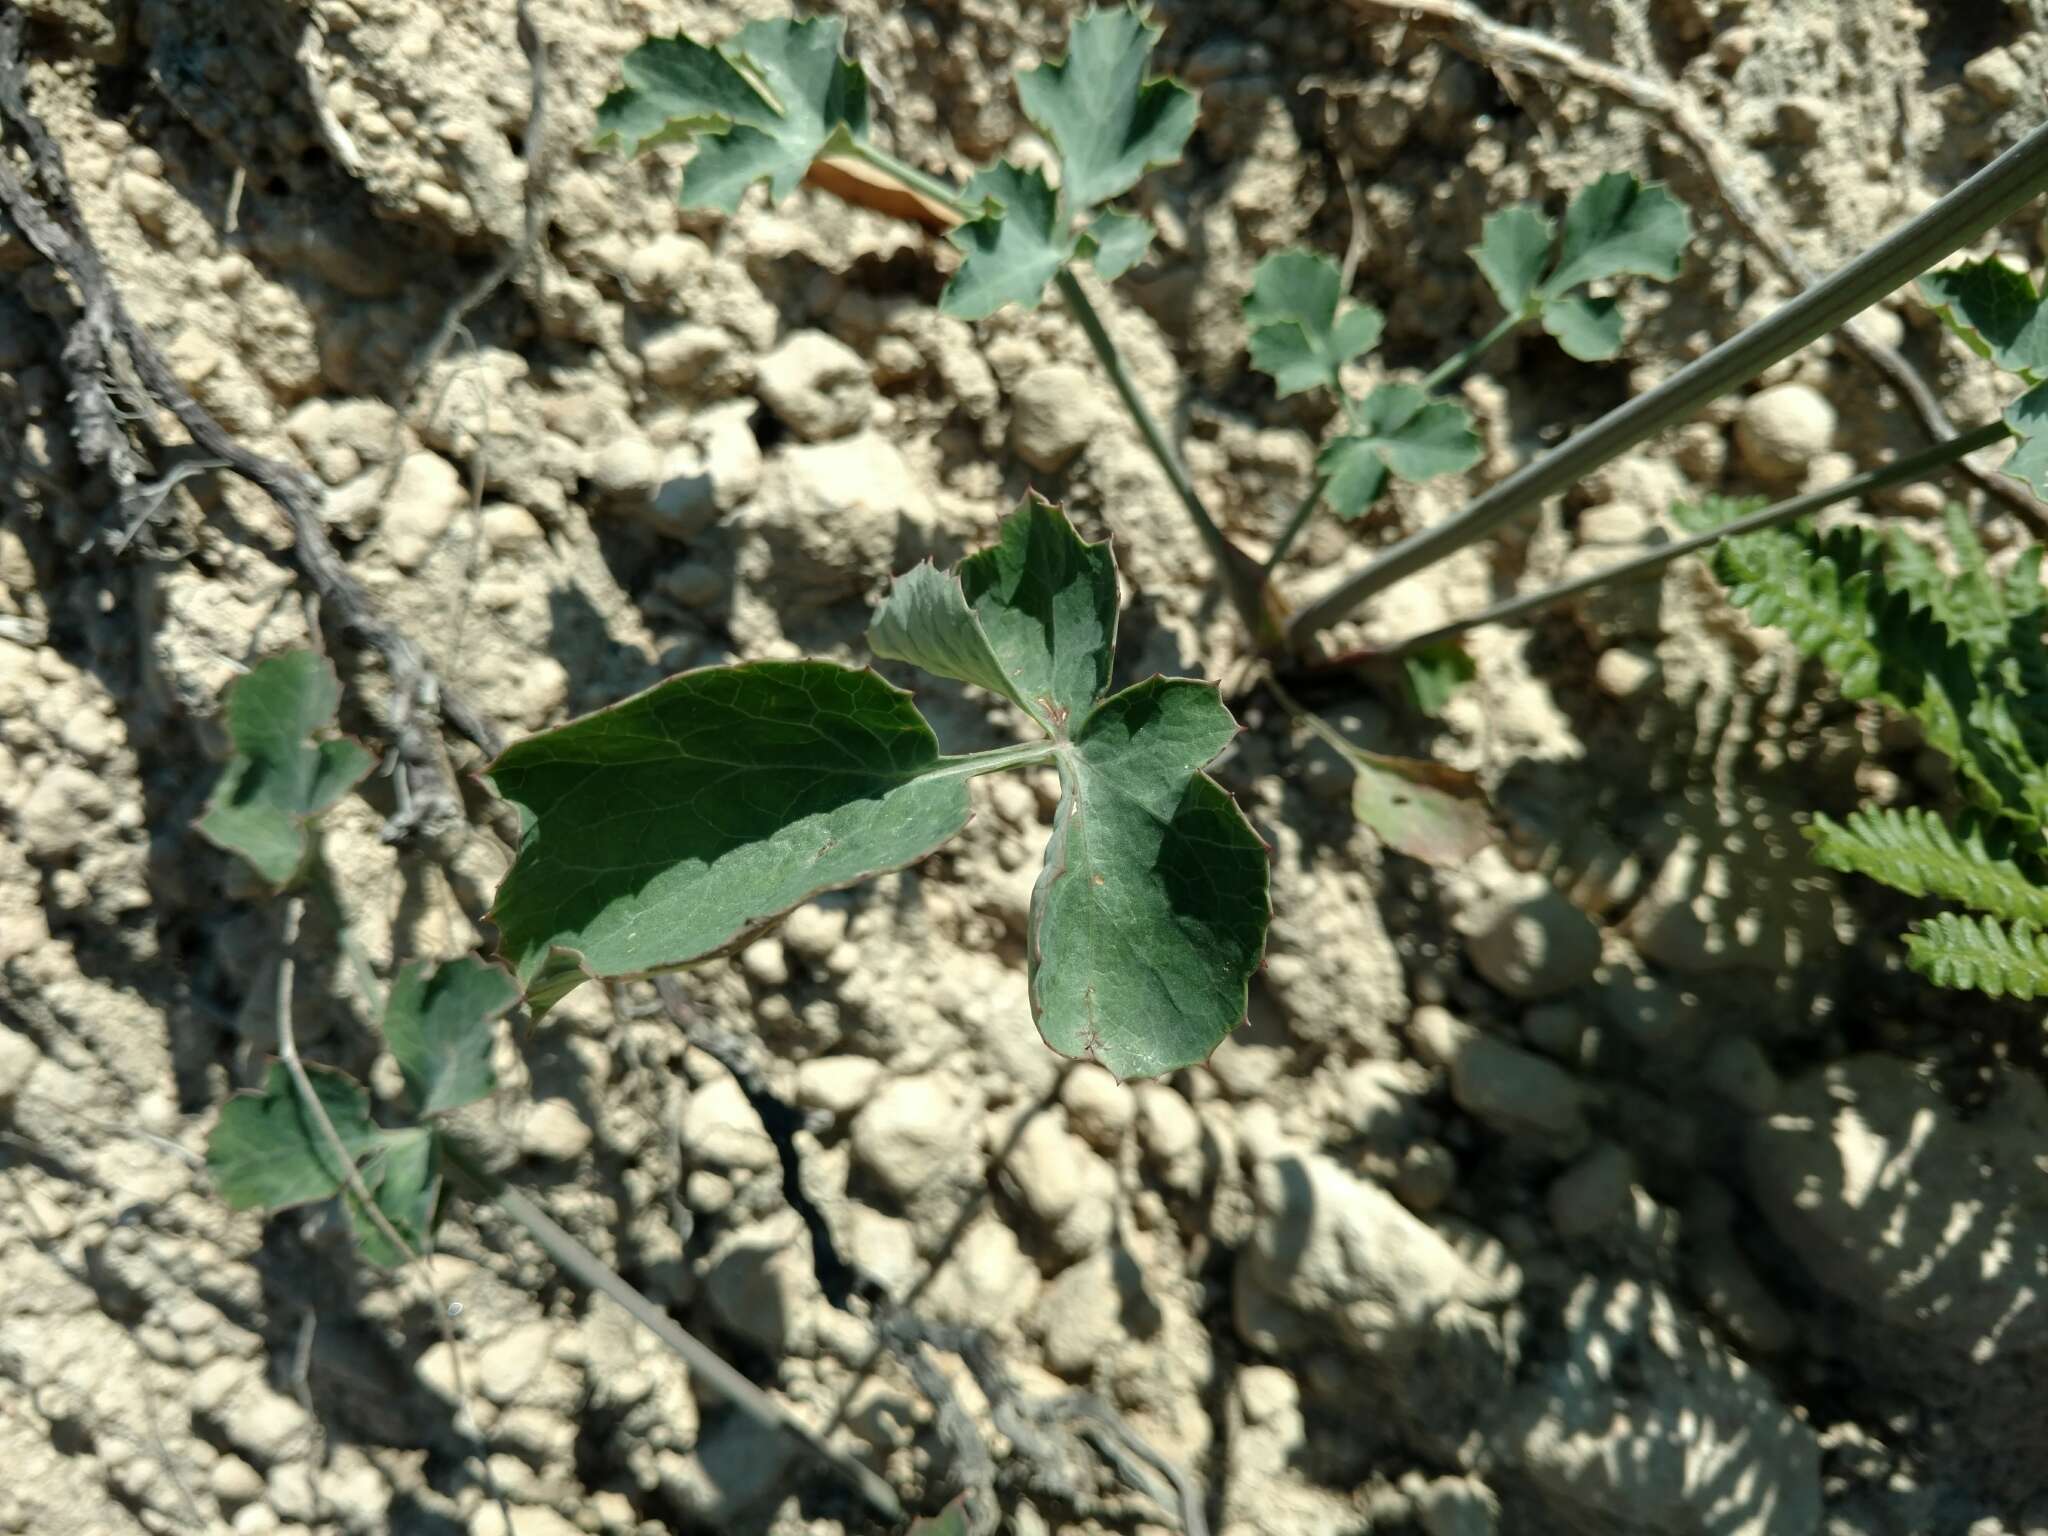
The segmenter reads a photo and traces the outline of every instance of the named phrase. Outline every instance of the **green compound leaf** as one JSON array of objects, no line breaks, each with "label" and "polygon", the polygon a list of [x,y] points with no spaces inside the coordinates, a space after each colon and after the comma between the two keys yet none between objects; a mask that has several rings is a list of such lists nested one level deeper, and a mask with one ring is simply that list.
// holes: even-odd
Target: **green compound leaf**
[{"label": "green compound leaf", "polygon": [[1053,144],[1061,161],[1061,191],[1072,218],[1128,191],[1149,170],[1178,160],[1196,122],[1197,98],[1186,86],[1167,78],[1146,78],[1150,55],[1163,31],[1146,23],[1133,6],[1090,11],[1073,24],[1067,57],[1018,76],[1018,92],[1025,114]]},{"label": "green compound leaf", "polygon": [[2042,384],[2022,395],[2007,408],[2003,419],[2020,440],[2004,464],[2003,471],[2026,482],[2039,498],[2048,499],[2048,384]]},{"label": "green compound leaf", "polygon": [[497,1086],[491,1063],[495,1021],[517,1002],[520,988],[503,969],[469,956],[435,966],[417,962],[402,966],[390,987],[383,1023],[385,1041],[400,1066],[412,1104],[422,1117],[459,1108],[488,1096]]},{"label": "green compound leaf", "polygon": [[1477,677],[1476,662],[1456,641],[1444,641],[1408,652],[1402,656],[1403,674],[1412,702],[1421,713],[1432,718],[1440,717],[1457,691]]},{"label": "green compound leaf", "polygon": [[366,1212],[352,1190],[342,1190],[343,1205],[361,1253],[372,1263],[393,1268],[426,1251],[440,1190],[436,1167],[436,1144],[433,1132],[423,1127],[383,1133],[383,1143],[361,1168],[362,1179],[378,1210],[404,1246],[396,1247],[376,1220]]},{"label": "green compound leaf", "polygon": [[1544,302],[1541,315],[1544,328],[1569,355],[1582,361],[1605,361],[1617,355],[1622,344],[1623,326],[1618,301],[1611,297],[1593,297],[1575,295]]},{"label": "green compound leaf", "polygon": [[[332,1197],[346,1181],[315,1121],[304,1110],[285,1064],[274,1062],[260,1093],[240,1093],[228,1100],[208,1141],[207,1166],[217,1189],[232,1208],[276,1210]],[[358,1162],[382,1146],[386,1135],[371,1122],[367,1090],[343,1074],[320,1067],[308,1067],[308,1077],[344,1148]]]},{"label": "green compound leaf", "polygon": [[1027,171],[1005,161],[978,172],[965,189],[964,201],[984,207],[981,215],[950,232],[948,238],[965,256],[940,298],[940,310],[963,319],[982,319],[1010,303],[1033,308],[1043,296],[1044,288],[1075,253],[1076,239],[1063,225],[1056,195],[1038,170]]},{"label": "green compound leaf", "polygon": [[2010,995],[2025,1002],[2048,994],[2048,935],[2026,921],[2006,925],[1993,918],[1944,912],[1918,925],[1905,937],[1910,968],[1944,988],[1981,991],[1994,998]]},{"label": "green compound leaf", "polygon": [[1337,264],[1317,253],[1292,248],[1267,256],[1259,265],[1244,303],[1253,366],[1272,377],[1281,398],[1319,387],[1339,390],[1340,367],[1375,346],[1383,329],[1383,316],[1370,305],[1345,305],[1340,313],[1342,278]]},{"label": "green compound leaf", "polygon": [[1929,273],[1919,279],[1920,290],[1945,323],[1979,354],[2009,371],[2036,376],[2048,371],[2048,312],[2029,275],[1992,258]]},{"label": "green compound leaf", "polygon": [[1199,770],[1226,747],[1238,729],[1212,684],[1156,677],[1105,700],[1057,755],[1063,793],[1030,913],[1030,989],[1034,1013],[1046,1043],[1067,1056],[1097,1060],[1120,1078],[1152,1076],[1203,1061],[1245,1016],[1249,980],[1259,961],[1270,910],[1266,847],[1226,791]]},{"label": "green compound leaf", "polygon": [[1920,808],[1864,808],[1851,813],[1844,824],[1818,813],[1807,834],[1813,842],[1816,860],[1827,868],[1866,876],[1914,896],[1948,899],[1996,918],[2048,926],[2048,888],[2036,884],[2011,860],[1994,856],[1977,833],[1959,837],[1940,818]]},{"label": "green compound leaf", "polygon": [[1364,513],[1381,494],[1390,471],[1415,482],[1467,468],[1479,458],[1482,446],[1464,406],[1448,401],[1432,401],[1419,387],[1396,383],[1373,390],[1355,414],[1354,431],[1330,442],[1318,457],[1318,472],[1327,480],[1326,498],[1339,515],[1349,520]]},{"label": "green compound leaf", "polygon": [[817,661],[759,662],[687,672],[623,702],[512,746],[490,768],[491,780],[522,815],[522,846],[493,908],[504,954],[538,1013],[587,976],[619,979],[679,968],[740,946],[811,897],[913,864],[958,833],[968,820],[967,766],[940,757],[936,737],[905,694],[870,672]]},{"label": "green compound leaf", "polygon": [[1143,260],[1153,240],[1152,224],[1143,218],[1114,210],[1106,210],[1096,217],[1080,240],[1081,253],[1089,256],[1099,274],[1106,280],[1115,280]]},{"label": "green compound leaf", "polygon": [[753,21],[728,42],[712,49],[683,36],[651,39],[629,53],[621,65],[624,84],[599,107],[599,145],[613,144],[631,156],[657,144],[696,140],[699,146],[684,175],[680,195],[683,206],[733,212],[748,187],[765,178],[776,200],[790,194],[836,139],[864,140],[867,126],[867,81],[859,65],[840,56],[844,22],[837,18]]},{"label": "green compound leaf", "polygon": [[1241,1018],[1268,921],[1266,850],[1227,794],[1201,772],[1237,729],[1212,688],[1184,680],[1141,684],[1106,701],[1118,588],[1108,548],[1080,541],[1057,508],[1034,499],[1005,519],[1000,542],[944,575],[925,565],[902,579],[875,621],[876,651],[1000,692],[1025,708],[1050,739],[967,758],[946,758],[906,696],[873,675],[819,662],[756,663],[687,674],[622,704],[514,746],[491,770],[500,790],[520,808],[526,835],[494,910],[505,953],[538,1009],[586,976],[622,977],[678,967],[733,949],[809,896],[914,862],[965,826],[969,775],[1049,760],[1057,763],[1065,792],[1033,904],[1028,970],[1035,1017],[1048,1043],[1129,1077],[1201,1061]]},{"label": "green compound leaf", "polygon": [[1610,173],[1579,193],[1567,210],[1557,265],[1542,287],[1546,298],[1555,298],[1587,283],[1623,275],[1640,275],[1666,282],[1676,279],[1691,231],[1689,217],[1682,204],[1660,183],[1643,184],[1627,173]]},{"label": "green compound leaf", "polygon": [[1065,739],[1070,722],[1086,716],[1108,687],[1119,603],[1115,563],[1107,545],[1083,542],[1058,508],[1033,496],[1003,521],[999,543],[962,561],[949,577],[927,563],[900,578],[870,627],[869,640],[875,653],[1002,693],[1024,708],[1051,737]]},{"label": "green compound leaf", "polygon": [[1644,276],[1667,282],[1677,277],[1691,225],[1686,211],[1661,183],[1644,184],[1625,173],[1612,173],[1581,191],[1569,206],[1555,265],[1545,277],[1556,226],[1532,206],[1513,207],[1489,218],[1470,255],[1510,316],[1541,317],[1545,328],[1569,354],[1584,361],[1605,361],[1618,353],[1623,335],[1618,303],[1611,297],[1594,298],[1572,292],[1588,283],[1626,275]]},{"label": "green compound leaf", "polygon": [[1481,241],[1467,251],[1494,291],[1503,308],[1513,315],[1530,311],[1555,239],[1555,223],[1532,206],[1512,207],[1489,217],[1483,224]]},{"label": "green compound leaf", "polygon": [[297,874],[308,849],[307,822],[337,804],[374,766],[375,759],[357,743],[345,739],[313,743],[312,734],[334,724],[341,688],[329,663],[310,652],[296,650],[260,664],[235,682],[227,697],[227,726],[235,750],[196,827],[208,840],[248,861],[271,885],[284,886]]}]

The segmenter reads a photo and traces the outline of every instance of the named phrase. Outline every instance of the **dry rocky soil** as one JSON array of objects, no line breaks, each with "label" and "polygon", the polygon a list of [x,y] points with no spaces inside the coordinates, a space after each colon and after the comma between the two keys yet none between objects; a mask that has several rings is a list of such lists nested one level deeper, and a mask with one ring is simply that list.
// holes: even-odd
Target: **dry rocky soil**
[{"label": "dry rocky soil", "polygon": [[[1024,1399],[1089,1390],[1200,1483],[1210,1528],[1235,1536],[1546,1533],[1682,1536],[2039,1536],[2048,1530],[2048,1118],[2037,1011],[1939,995],[1900,968],[1900,904],[1807,864],[1798,812],[1938,797],[1943,766],[1734,615],[1696,564],[1475,643],[1480,676],[1432,727],[1369,697],[1328,702],[1345,731],[1478,771],[1502,808],[1504,844],[1450,874],[1387,855],[1348,819],[1348,770],[1254,692],[1220,774],[1273,847],[1275,919],[1249,1022],[1204,1068],[1134,1087],[1050,1055],[1030,1027],[1020,937],[1050,786],[986,781],[970,833],[924,866],[799,910],[780,933],[687,980],[695,1013],[756,1043],[776,1093],[803,1111],[802,1180],[840,1250],[932,1321],[979,1329]],[[551,64],[538,143],[511,0],[28,0],[32,101],[56,134],[113,278],[187,386],[237,434],[318,477],[332,537],[382,608],[513,738],[697,664],[808,653],[861,662],[866,611],[894,570],[975,547],[1028,485],[1116,544],[1128,595],[1121,673],[1232,676],[1245,655],[1180,511],[1063,312],[941,319],[942,242],[812,192],[728,218],[677,209],[677,150],[634,164],[589,148],[593,112],[628,47],[653,30],[721,36],[774,1],[560,0],[532,7]],[[274,1048],[280,905],[191,829],[222,758],[221,691],[247,664],[309,641],[309,611],[272,504],[232,477],[193,476],[128,540],[76,456],[60,354],[71,301],[16,229],[0,230],[0,1533],[503,1533],[530,1535],[879,1531],[844,1486],[738,1415],[490,1208],[457,1207],[434,1256],[488,1468],[458,1425],[454,1366],[417,1279],[365,1266],[327,1208],[266,1219],[225,1209],[200,1166],[207,1129]],[[1494,320],[1465,251],[1489,211],[1625,169],[1670,181],[1699,231],[1678,283],[1630,289],[1624,361],[1578,365],[1539,336],[1502,346],[1464,386],[1488,445],[1472,474],[1404,490],[1366,527],[1322,526],[1301,550],[1303,588],[1462,499],[1785,298],[1679,142],[1589,89],[1494,72],[1361,0],[1159,0],[1165,63],[1204,91],[1189,160],[1146,185],[1156,252],[1100,302],[1213,505],[1256,548],[1299,497],[1323,419],[1248,372],[1237,302],[1260,255],[1295,240],[1359,256],[1357,292],[1389,315],[1378,372],[1428,367]],[[829,1304],[761,1118],[640,988],[585,988],[543,1023],[502,1027],[499,1095],[463,1123],[496,1166],[689,1327],[927,1509],[961,1472],[926,1395],[862,1313]],[[1817,269],[1845,260],[2034,124],[2048,62],[2039,0],[1501,0],[1500,13],[1684,86],[1776,226]],[[1824,342],[1587,483],[1529,527],[1401,587],[1348,634],[1389,636],[1665,538],[1673,499],[1819,484],[1921,441],[1902,403],[1844,348]],[[1008,74],[1059,49],[1072,3],[848,0],[849,33],[876,83],[878,132],[924,166],[954,173],[1027,136]],[[393,780],[381,774],[328,820],[324,845],[373,966],[465,952],[507,855],[486,819],[429,847],[385,844]],[[1171,1531],[1175,1517],[1093,1461],[1051,1468],[994,1434],[1009,1531]],[[308,1054],[398,1090],[349,981],[334,923],[310,914],[293,1011]],[[1997,388],[1903,292],[1869,316],[1975,422]],[[935,685],[924,696],[950,751],[1002,743],[1014,722],[981,694]],[[521,243],[534,205],[542,239],[416,379],[450,305]],[[339,647],[347,728],[374,739],[384,684],[370,657]],[[1981,243],[2038,266],[2039,210]],[[1942,495],[1917,487],[1870,511],[1927,519]],[[941,1356],[971,1414],[991,1405]]]}]

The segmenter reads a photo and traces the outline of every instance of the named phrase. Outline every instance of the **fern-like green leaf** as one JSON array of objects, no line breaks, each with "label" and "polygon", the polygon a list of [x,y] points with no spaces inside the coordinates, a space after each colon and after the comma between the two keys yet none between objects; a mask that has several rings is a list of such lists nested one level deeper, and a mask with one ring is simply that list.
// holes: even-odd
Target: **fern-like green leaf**
[{"label": "fern-like green leaf", "polygon": [[1715,573],[1729,590],[1729,598],[1759,623],[1784,628],[1801,651],[1820,660],[1838,675],[1844,695],[1853,699],[1870,697],[1880,690],[1884,657],[1873,640],[1868,571],[1846,576],[1816,550],[1809,535],[1774,528],[1732,539],[1717,547]]},{"label": "fern-like green leaf", "polygon": [[1944,913],[1916,926],[1906,937],[1910,967],[1940,986],[2029,1000],[2048,994],[2048,935],[2026,921],[2004,925],[1994,918]]},{"label": "fern-like green leaf", "polygon": [[2030,922],[2048,928],[2048,886],[2037,885],[2012,860],[1995,857],[1977,832],[1959,836],[1935,815],[1921,808],[1893,809],[1865,808],[1852,813],[1843,824],[1819,814],[1809,832],[1817,861],[1830,869],[1867,876],[1914,896],[1950,899],[2001,920]]}]

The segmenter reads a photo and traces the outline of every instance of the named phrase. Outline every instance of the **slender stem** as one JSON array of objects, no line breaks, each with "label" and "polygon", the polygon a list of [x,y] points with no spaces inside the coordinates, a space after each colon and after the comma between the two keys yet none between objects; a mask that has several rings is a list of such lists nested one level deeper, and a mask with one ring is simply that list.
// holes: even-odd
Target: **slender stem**
[{"label": "slender stem", "polygon": [[814,1431],[701,1342],[678,1326],[664,1311],[591,1253],[531,1198],[495,1177],[444,1135],[442,1144],[452,1170],[473,1196],[492,1203],[527,1231],[555,1264],[583,1284],[613,1300],[682,1360],[694,1375],[763,1427],[792,1436],[806,1449],[852,1483],[877,1512],[894,1523],[904,1520],[903,1508],[889,1485],[869,1468],[826,1443]]},{"label": "slender stem", "polygon": [[1277,640],[1277,622],[1269,610],[1269,589],[1262,569],[1224,534],[1199,496],[1186,469],[1155,416],[1140,395],[1127,366],[1094,305],[1071,269],[1062,267],[1055,279],[1056,287],[1083,330],[1130,417],[1215,560],[1224,587],[1253,641],[1263,648]]},{"label": "slender stem", "polygon": [[1502,340],[1532,317],[1527,310],[1509,312],[1487,333],[1441,364],[1421,381],[1421,387],[1425,393],[1435,393],[1457,378]]},{"label": "slender stem", "polygon": [[1264,572],[1270,578],[1312,518],[1319,505],[1328,481],[1319,471],[1313,471],[1309,489],[1280,533],[1263,565]]},{"label": "slender stem", "polygon": [[943,757],[938,772],[965,776],[977,776],[1016,767],[1028,767],[1052,761],[1059,750],[1051,741],[1036,741],[986,750],[981,752]]},{"label": "slender stem", "polygon": [[853,141],[841,146],[844,152],[902,182],[924,196],[963,216],[971,216],[975,211],[961,196],[959,190],[874,146],[863,141]]},{"label": "slender stem", "polygon": [[1932,266],[2038,195],[2048,183],[2048,125],[2044,125],[1880,244],[1685,368],[1658,387],[1622,406],[1501,482],[1449,520],[1409,537],[1296,613],[1288,626],[1288,641],[1297,648],[1371,597],[1536,507],[1585,475],[1810,343]]},{"label": "slender stem", "polygon": [[1886,466],[1739,517],[1713,529],[1656,548],[1601,571],[1536,592],[1503,601],[1473,615],[1406,638],[1384,649],[1383,654],[1396,655],[1442,641],[1481,625],[1507,622],[1594,589],[1642,578],[1722,540],[1782,524],[1834,504],[1892,486],[1922,478],[2012,434],[2004,422],[1994,422]]}]

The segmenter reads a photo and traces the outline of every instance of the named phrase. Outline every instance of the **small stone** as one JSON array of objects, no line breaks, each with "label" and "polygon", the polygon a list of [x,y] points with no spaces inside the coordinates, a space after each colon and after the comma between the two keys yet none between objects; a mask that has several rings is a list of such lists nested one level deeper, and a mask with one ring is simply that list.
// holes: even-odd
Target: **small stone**
[{"label": "small stone", "polygon": [[850,434],[866,424],[876,395],[868,368],[862,358],[843,343],[824,332],[809,330],[793,333],[759,362],[757,389],[762,400],[800,439],[822,441]]},{"label": "small stone", "polygon": [[740,953],[739,964],[745,975],[757,986],[767,989],[777,989],[788,986],[790,974],[787,958],[780,940],[771,934],[750,945]]},{"label": "small stone", "polygon": [[547,1324],[535,1321],[518,1325],[483,1348],[477,1356],[476,1375],[478,1389],[487,1400],[502,1406],[514,1402],[539,1374],[548,1361],[553,1331]]},{"label": "small stone", "polygon": [[1181,1095],[1163,1084],[1147,1081],[1137,1086],[1137,1129],[1149,1160],[1168,1187],[1189,1193],[1200,1187],[1204,1173],[1201,1125],[1195,1111]]},{"label": "small stone", "polygon": [[1033,1307],[1042,1285],[1039,1271],[1022,1249],[1015,1234],[1001,1222],[987,1215],[973,1221],[938,1266],[925,1294],[924,1309],[936,1320],[990,1331],[1004,1329]]},{"label": "small stone", "polygon": [[1995,107],[2006,107],[2021,99],[2027,88],[2026,70],[2007,47],[1996,47],[1974,57],[1963,68],[1963,79],[1980,97]]},{"label": "small stone", "polygon": [[1458,1171],[1455,1155],[1439,1143],[1431,1141],[1413,1142],[1403,1150],[1391,1187],[1402,1204],[1419,1215],[1441,1208],[1455,1190]]},{"label": "small stone", "polygon": [[722,1074],[692,1092],[678,1117],[676,1133],[686,1159],[716,1169],[764,1170],[777,1166],[778,1152],[759,1115],[734,1077]]},{"label": "small stone", "polygon": [[536,1505],[509,1505],[510,1522],[507,1526],[505,1512],[496,1501],[487,1501],[469,1523],[470,1536],[584,1536],[581,1528],[553,1509]]},{"label": "small stone", "polygon": [[1100,419],[1095,382],[1086,372],[1069,364],[1054,364],[1032,370],[1020,380],[1012,397],[1011,445],[1018,457],[1033,468],[1052,473],[1061,469],[1095,433]]},{"label": "small stone", "polygon": [[265,1467],[303,1455],[314,1441],[314,1425],[297,1402],[259,1381],[246,1381],[215,1411],[221,1438],[255,1466]]},{"label": "small stone", "polygon": [[1586,1020],[1578,1008],[1567,1004],[1546,1004],[1528,1010],[1521,1018],[1521,1031],[1525,1040],[1546,1055],[1563,1062],[1573,1063],[1578,1061],[1587,1026]]},{"label": "small stone", "polygon": [[1557,1065],[1484,1032],[1464,1026],[1469,1032],[1449,1065],[1453,1097],[1462,1108],[1501,1133],[1576,1141],[1585,1134],[1584,1092],[1576,1079]]},{"label": "small stone", "polygon": [[936,1073],[895,1079],[887,1084],[854,1119],[850,1138],[855,1158],[887,1191],[907,1201],[932,1188],[980,1175],[979,1159],[969,1152],[976,1144],[975,1130],[959,1083]]},{"label": "small stone", "polygon": [[1563,1238],[1583,1238],[1611,1224],[1629,1207],[1631,1189],[1635,1181],[1635,1164],[1629,1153],[1617,1144],[1602,1142],[1563,1173],[1550,1186],[1546,1201],[1554,1228]]},{"label": "small stone", "polygon": [[1702,1064],[1704,1081],[1711,1090],[1751,1115],[1766,1115],[1772,1111],[1779,1097],[1780,1082],[1761,1046],[1747,1036],[1727,1035],[1717,1039]]},{"label": "small stone", "polygon": [[250,1504],[264,1496],[266,1485],[262,1474],[238,1456],[224,1454],[211,1468],[208,1475],[209,1488],[218,1502],[226,1509],[231,1510]]},{"label": "small stone", "polygon": [[1792,482],[1801,479],[1812,459],[1831,448],[1836,425],[1836,411],[1829,401],[1810,385],[1786,382],[1760,391],[1745,400],[1736,424],[1736,442],[1745,467],[1760,479],[1770,482]]},{"label": "small stone", "polygon": [[1601,945],[1598,928],[1560,893],[1547,886],[1527,898],[1504,905],[1494,911],[1469,941],[1468,952],[1477,970],[1495,987],[1515,998],[1534,999],[1555,996],[1589,981],[1600,961]]},{"label": "small stone", "polygon": [[1788,97],[1777,106],[1776,115],[1778,132],[1788,142],[1799,144],[1814,144],[1820,137],[1829,114],[1829,105],[1823,98],[1807,95]]},{"label": "small stone", "polygon": [[522,1122],[519,1134],[519,1146],[524,1156],[543,1161],[572,1162],[590,1149],[594,1133],[566,1100],[548,1099],[535,1104]]},{"label": "small stone", "polygon": [[724,1326],[775,1357],[808,1352],[813,1330],[809,1314],[814,1301],[821,1299],[812,1263],[809,1239],[797,1214],[785,1207],[767,1220],[733,1233],[714,1248],[704,1276],[706,1298]]},{"label": "small stone", "polygon": [[820,966],[845,938],[849,917],[846,907],[813,902],[792,912],[786,920],[781,931],[782,940],[788,950],[810,965]]},{"label": "small stone", "polygon": [[1005,1190],[1045,1229],[1055,1249],[1072,1260],[1097,1251],[1108,1239],[1114,1223],[1116,1178],[1109,1164],[1064,1127],[1062,1113],[1049,1110],[1030,1114],[998,1171]]},{"label": "small stone", "polygon": [[99,776],[69,765],[57,765],[41,775],[17,811],[16,825],[20,844],[30,857],[46,863],[71,859],[112,809],[112,797]]},{"label": "small stone", "polygon": [[593,454],[589,469],[589,480],[602,495],[619,500],[642,499],[652,495],[662,478],[662,458],[655,446],[644,436],[629,434],[613,438]]},{"label": "small stone", "polygon": [[661,329],[641,337],[639,348],[647,382],[657,388],[698,396],[721,393],[743,366],[738,359],[736,339],[722,327],[699,324],[682,324]]},{"label": "small stone", "polygon": [[0,1024],[0,1110],[12,1105],[21,1095],[41,1059],[38,1047],[30,1036]]},{"label": "small stone", "polygon": [[838,1117],[853,1115],[871,1097],[882,1070],[880,1062],[864,1057],[838,1055],[819,1058],[801,1063],[796,1072],[796,1093],[798,1102],[806,1107],[824,1110]]},{"label": "small stone", "polygon": [[1595,666],[1595,682],[1602,692],[1618,701],[1626,702],[1641,694],[1658,675],[1659,665],[1654,655],[1632,647],[1618,646],[1602,652]]},{"label": "small stone", "polygon": [[[402,571],[411,571],[424,562],[445,535],[468,498],[459,473],[453,465],[430,451],[421,450],[406,457],[381,512],[380,529],[390,561]],[[381,478],[381,470],[371,478]]]},{"label": "small stone", "polygon": [[1135,1117],[1136,1105],[1131,1089],[1117,1080],[1109,1071],[1091,1063],[1083,1063],[1070,1069],[1061,1087],[1061,1101],[1067,1112],[1069,1126],[1102,1153],[1111,1154],[1120,1146]]}]

